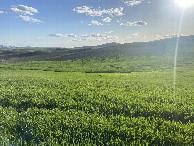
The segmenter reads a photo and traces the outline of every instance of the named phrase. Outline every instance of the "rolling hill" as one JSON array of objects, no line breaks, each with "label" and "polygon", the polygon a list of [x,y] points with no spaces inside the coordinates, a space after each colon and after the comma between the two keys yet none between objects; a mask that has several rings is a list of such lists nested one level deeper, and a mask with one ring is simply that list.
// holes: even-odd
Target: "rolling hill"
[{"label": "rolling hill", "polygon": [[[73,49],[4,49],[0,50],[0,55],[1,63],[6,62],[13,62],[34,61],[60,61],[73,60],[91,58],[105,57],[126,56],[140,56],[144,55],[148,56],[153,55],[160,55],[173,56],[174,54],[177,42],[177,37],[173,37],[175,38],[170,38],[148,42],[138,42],[122,44],[116,44],[112,46],[97,48],[93,47],[89,48]],[[194,55],[194,36],[181,36],[179,39],[179,50],[178,54],[183,56]]]}]

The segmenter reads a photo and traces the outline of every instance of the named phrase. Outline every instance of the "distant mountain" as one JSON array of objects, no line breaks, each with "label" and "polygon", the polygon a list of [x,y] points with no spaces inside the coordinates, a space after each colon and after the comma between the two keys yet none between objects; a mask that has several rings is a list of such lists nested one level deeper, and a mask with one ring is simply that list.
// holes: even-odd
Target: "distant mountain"
[{"label": "distant mountain", "polygon": [[113,43],[108,43],[100,45],[94,46],[88,46],[78,47],[74,47],[77,49],[90,48],[99,48],[108,47],[116,45],[119,45],[121,43],[111,42]]},{"label": "distant mountain", "polygon": [[114,43],[104,44],[99,46],[89,47],[77,49],[37,49],[21,49],[5,50],[1,50],[0,53],[0,59],[5,60],[4,62],[8,62],[29,61],[54,61],[73,60],[97,57],[119,56],[123,56],[152,55],[164,55],[173,56],[177,45],[177,39],[179,40],[178,47],[178,51],[179,55],[194,55],[194,36],[182,36],[178,38],[176,37],[164,39],[148,42],[138,42],[123,44]]}]

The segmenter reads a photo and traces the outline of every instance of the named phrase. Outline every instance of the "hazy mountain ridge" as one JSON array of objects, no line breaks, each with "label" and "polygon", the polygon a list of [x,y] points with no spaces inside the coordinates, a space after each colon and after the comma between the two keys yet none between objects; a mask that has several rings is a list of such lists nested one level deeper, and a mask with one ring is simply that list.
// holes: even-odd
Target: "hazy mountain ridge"
[{"label": "hazy mountain ridge", "polygon": [[[96,48],[92,48],[70,49],[23,49],[1,50],[0,52],[0,56],[1,62],[12,62],[33,61],[54,61],[73,60],[89,58],[107,57],[116,56],[125,56],[158,55],[162,55],[173,56],[177,45],[177,37],[173,37],[175,38],[170,38],[149,42],[139,42],[123,44],[117,44],[106,47]],[[178,51],[180,55],[193,55],[194,53],[194,36],[181,36],[179,39],[178,47]]]}]

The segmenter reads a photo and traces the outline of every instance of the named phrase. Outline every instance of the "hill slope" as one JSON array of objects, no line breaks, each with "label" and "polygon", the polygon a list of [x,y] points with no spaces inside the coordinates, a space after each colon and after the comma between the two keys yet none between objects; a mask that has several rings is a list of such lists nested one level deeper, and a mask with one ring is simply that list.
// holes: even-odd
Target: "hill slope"
[{"label": "hill slope", "polygon": [[[89,58],[105,57],[112,56],[140,56],[144,55],[148,56],[153,55],[162,55],[173,56],[175,51],[177,40],[176,36],[175,38],[171,38],[149,42],[140,42],[125,44],[116,45],[112,46],[95,49],[94,48],[74,49],[33,49],[29,50],[25,49],[1,50],[0,52],[0,56],[1,62],[13,62],[34,61],[56,61],[73,60]],[[182,36],[179,40],[179,54],[184,56],[187,55],[187,56],[194,55],[194,36]]]}]

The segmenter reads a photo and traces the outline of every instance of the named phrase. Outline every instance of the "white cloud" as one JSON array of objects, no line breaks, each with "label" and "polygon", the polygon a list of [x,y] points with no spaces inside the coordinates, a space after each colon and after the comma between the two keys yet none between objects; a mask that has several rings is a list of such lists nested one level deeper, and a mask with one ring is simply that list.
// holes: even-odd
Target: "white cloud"
[{"label": "white cloud", "polygon": [[105,35],[98,33],[94,33],[90,34],[86,34],[81,36],[85,38],[83,39],[91,39],[89,40],[96,38],[101,38]]},{"label": "white cloud", "polygon": [[0,14],[5,13],[2,11],[0,11]]},{"label": "white cloud", "polygon": [[90,16],[102,16],[104,14],[110,15],[113,16],[111,15],[121,16],[123,15],[122,10],[123,12],[123,7],[118,8],[104,9],[100,10],[102,9],[91,9],[91,8],[87,6],[83,6],[81,7],[77,7],[72,10],[78,13],[82,13]]},{"label": "white cloud", "polygon": [[21,13],[31,15],[32,15],[34,14],[29,11],[24,11],[20,10],[17,8],[10,8],[10,10],[16,13]]},{"label": "white cloud", "polygon": [[89,37],[102,37],[105,36],[99,33],[93,33],[89,35],[91,36]]},{"label": "white cloud", "polygon": [[133,32],[132,37],[136,39],[139,38],[145,38],[147,36],[141,35],[138,33],[134,33]]},{"label": "white cloud", "polygon": [[105,32],[105,34],[109,34],[114,32],[112,31],[107,31],[109,32]]},{"label": "white cloud", "polygon": [[103,35],[99,33],[93,33],[91,34],[87,35],[89,34],[82,35],[82,37],[87,38],[92,38],[103,37]]},{"label": "white cloud", "polygon": [[55,34],[49,34],[49,36],[58,37],[64,37],[64,35],[62,34],[57,34],[59,33]]},{"label": "white cloud", "polygon": [[117,41],[119,38],[116,36],[112,36],[104,34],[97,33],[93,33],[91,34],[87,35],[89,34],[83,35],[81,36],[84,37],[83,40],[96,41]]},{"label": "white cloud", "polygon": [[103,24],[97,21],[93,20],[90,22],[94,25],[103,25]]},{"label": "white cloud", "polygon": [[140,0],[134,0],[132,1],[122,1],[128,6],[132,6],[141,4],[143,2]]},{"label": "white cloud", "polygon": [[107,17],[104,19],[102,20],[107,23],[112,21],[113,20],[109,17]]},{"label": "white cloud", "polygon": [[129,22],[119,24],[122,26],[143,26],[147,25],[147,23],[142,21],[133,21],[135,22]]},{"label": "white cloud", "polygon": [[115,8],[114,10],[114,14],[118,16],[122,16],[124,14],[122,13],[123,9],[122,6],[119,10],[119,8]]},{"label": "white cloud", "polygon": [[89,35],[87,34],[81,36],[83,37],[86,38],[84,37],[89,37]]},{"label": "white cloud", "polygon": [[119,38],[120,37],[114,36],[105,36],[103,39],[111,41],[117,41]]},{"label": "white cloud", "polygon": [[37,22],[43,22],[41,20],[32,18],[32,17],[20,15],[18,16],[24,20],[24,21]]},{"label": "white cloud", "polygon": [[73,11],[76,11],[78,13],[85,13],[86,15],[95,16],[102,16],[102,11],[94,10],[91,9],[87,6],[81,6],[83,7],[78,7],[73,9]]},{"label": "white cloud", "polygon": [[29,11],[34,13],[38,13],[37,9],[35,9],[35,8],[22,5],[18,5],[17,8],[23,11]]},{"label": "white cloud", "polygon": [[168,34],[164,35],[156,35],[156,39],[158,40],[162,39],[173,38],[184,36],[188,36],[189,35],[181,34]]},{"label": "white cloud", "polygon": [[183,36],[187,36],[189,35],[181,34],[171,34],[169,35],[165,35],[162,37],[167,38],[179,37]]},{"label": "white cloud", "polygon": [[16,13],[20,13],[24,14],[33,15],[33,13],[38,13],[37,9],[35,9],[35,8],[22,5],[17,5],[19,6],[15,6],[11,8],[10,9],[10,10]]},{"label": "white cloud", "polygon": [[70,37],[76,37],[76,35],[72,34],[67,35]]}]

